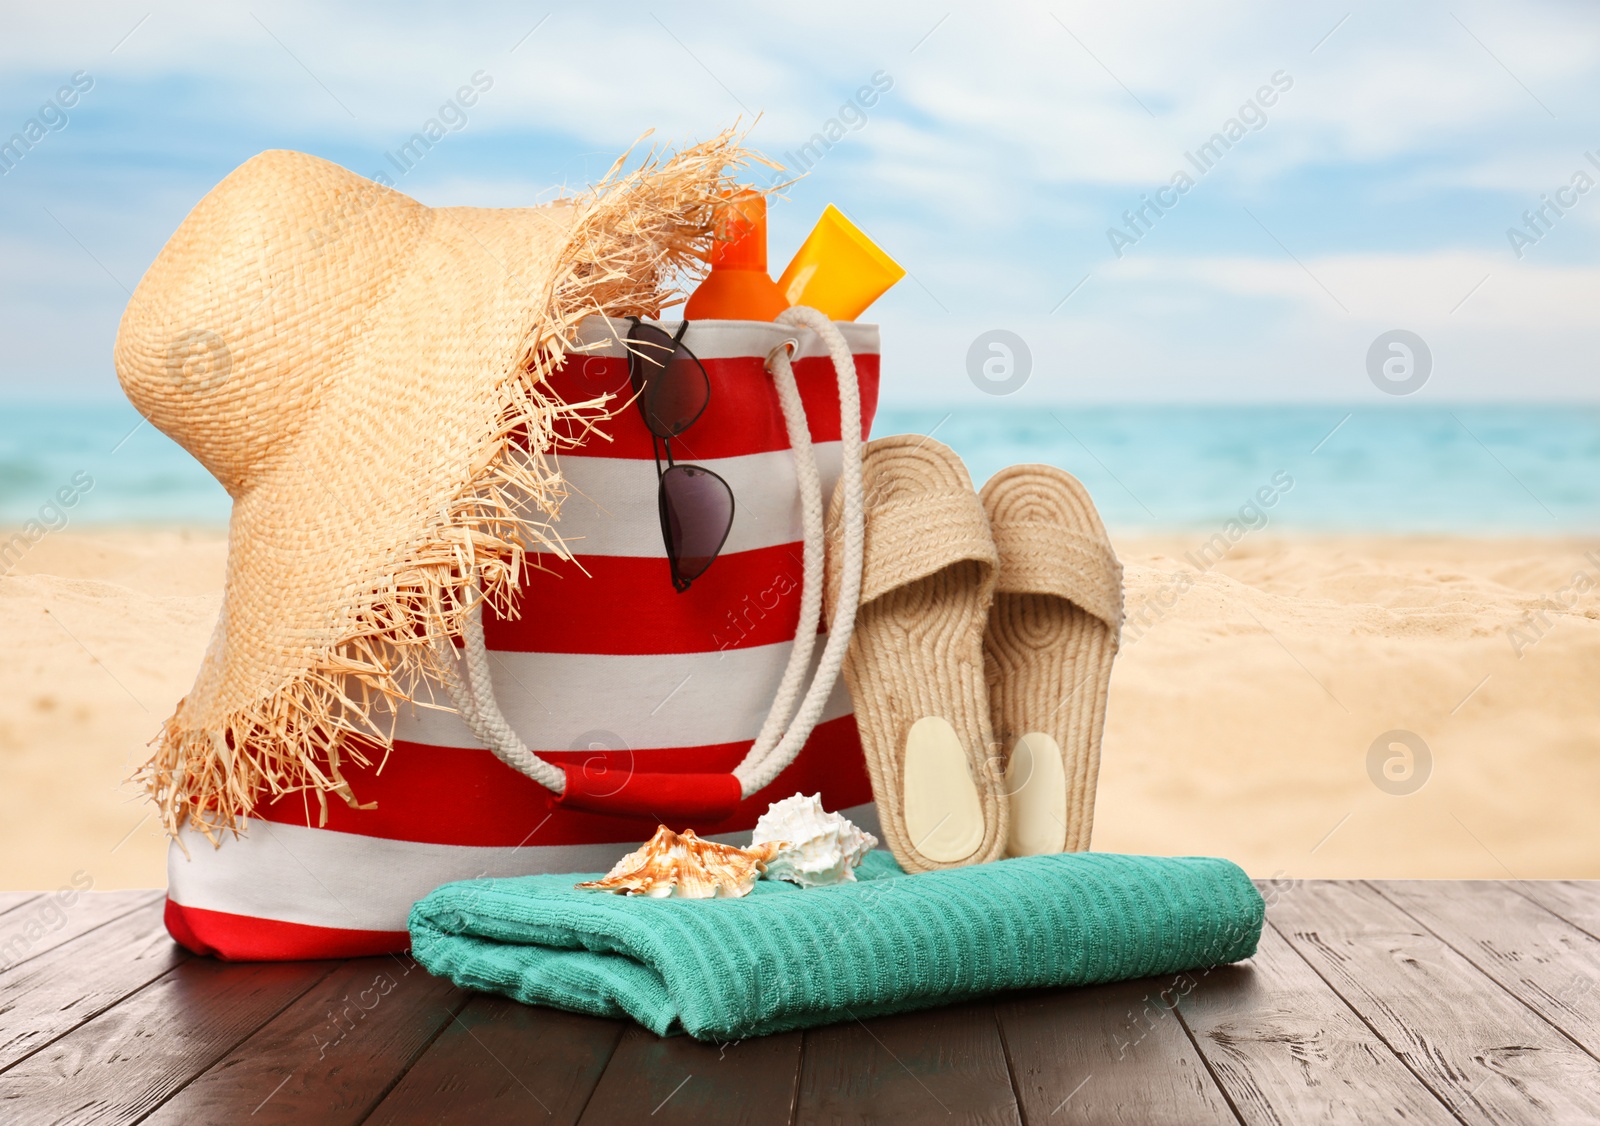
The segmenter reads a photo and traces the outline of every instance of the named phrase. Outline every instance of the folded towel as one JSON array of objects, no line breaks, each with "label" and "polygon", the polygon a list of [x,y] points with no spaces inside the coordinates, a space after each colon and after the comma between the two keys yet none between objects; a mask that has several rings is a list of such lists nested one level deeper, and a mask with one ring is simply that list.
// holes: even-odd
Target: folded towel
[{"label": "folded towel", "polygon": [[410,918],[413,956],[428,970],[464,986],[503,994],[520,1001],[604,1016],[629,1016],[660,1035],[682,1031],[702,1039],[729,1039],[944,1004],[1000,990],[1106,982],[1206,967],[1252,956],[1265,917],[1263,899],[1243,871],[1228,860],[1079,853],[1018,858],[970,867],[906,876],[885,851],[869,854],[854,883],[804,890],[782,882],[760,880],[749,896],[737,899],[652,899],[573,889],[584,876],[543,875],[444,884],[415,905]]}]

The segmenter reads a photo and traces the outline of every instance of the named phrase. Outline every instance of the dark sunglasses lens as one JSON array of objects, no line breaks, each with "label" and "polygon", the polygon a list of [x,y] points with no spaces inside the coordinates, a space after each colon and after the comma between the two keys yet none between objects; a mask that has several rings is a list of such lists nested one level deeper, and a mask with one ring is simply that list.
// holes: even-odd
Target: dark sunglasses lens
[{"label": "dark sunglasses lens", "polygon": [[727,483],[710,471],[692,465],[676,465],[666,470],[661,479],[662,498],[670,546],[678,578],[686,582],[694,580],[704,573],[720,551],[731,528],[734,508],[733,496]]},{"label": "dark sunglasses lens", "polygon": [[641,391],[658,376],[676,346],[669,335],[653,326],[637,322],[631,326],[628,336],[629,347],[630,373],[635,391]]},{"label": "dark sunglasses lens", "polygon": [[702,365],[690,352],[666,333],[652,326],[635,324],[629,334],[633,355],[630,371],[646,423],[658,437],[675,437],[688,428],[706,408],[710,397],[709,379]]},{"label": "dark sunglasses lens", "polygon": [[672,355],[650,401],[651,413],[662,428],[659,432],[664,436],[676,436],[688,428],[704,411],[709,401],[710,392],[708,376],[697,359],[680,346]]}]

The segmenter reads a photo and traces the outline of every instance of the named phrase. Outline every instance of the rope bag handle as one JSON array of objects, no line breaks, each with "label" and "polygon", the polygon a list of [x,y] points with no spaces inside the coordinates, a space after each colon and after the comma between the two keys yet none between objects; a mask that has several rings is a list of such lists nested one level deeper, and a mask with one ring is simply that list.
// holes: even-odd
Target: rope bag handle
[{"label": "rope bag handle", "polygon": [[749,752],[732,773],[677,774],[630,771],[619,783],[609,769],[590,770],[587,765],[558,767],[530,752],[505,718],[494,696],[479,599],[464,622],[464,656],[458,667],[453,647],[441,642],[445,689],[471,732],[502,761],[556,794],[557,805],[599,813],[713,821],[729,817],[739,802],[769,785],[797,756],[817,724],[836,683],[853,631],[861,584],[864,552],[864,515],[860,392],[853,355],[838,328],[817,310],[796,305],[776,318],[779,324],[812,329],[826,345],[838,380],[843,461],[841,483],[844,491],[843,572],[839,599],[816,673],[802,699],[798,699],[813,657],[822,612],[825,556],[824,499],[808,423],[791,364],[799,340],[787,339],[770,353],[765,366],[773,377],[794,457],[801,504],[804,545],[800,620],[789,660],[770,711]]}]

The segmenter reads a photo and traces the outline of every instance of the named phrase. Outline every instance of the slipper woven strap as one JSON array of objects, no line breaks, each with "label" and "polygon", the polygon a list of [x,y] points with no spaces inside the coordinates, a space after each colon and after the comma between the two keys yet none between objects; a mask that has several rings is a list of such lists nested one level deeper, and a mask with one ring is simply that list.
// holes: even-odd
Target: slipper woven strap
[{"label": "slipper woven strap", "polygon": [[1107,624],[1115,637],[1119,634],[1123,618],[1123,593],[1122,568],[1109,543],[1102,539],[1052,523],[1001,522],[992,532],[1004,564],[998,582],[999,592],[1046,594],[1062,597]]},{"label": "slipper woven strap", "polygon": [[[869,504],[860,604],[866,604],[886,594],[934,574],[958,562],[970,560],[983,563],[993,571],[1000,565],[983,506],[976,494],[969,490],[944,494],[919,494],[904,499],[890,498]],[[828,565],[833,578],[841,564],[830,555]]]}]

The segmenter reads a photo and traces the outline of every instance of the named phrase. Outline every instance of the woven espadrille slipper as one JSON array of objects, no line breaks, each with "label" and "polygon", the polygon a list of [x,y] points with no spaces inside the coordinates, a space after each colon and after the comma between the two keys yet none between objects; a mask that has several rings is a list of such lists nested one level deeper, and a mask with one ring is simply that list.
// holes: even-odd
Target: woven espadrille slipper
[{"label": "woven espadrille slipper", "polygon": [[1006,758],[1006,788],[1011,809],[1007,855],[1016,856],[1088,849],[1111,666],[1118,646],[1123,610],[1122,569],[1088,492],[1074,476],[1047,465],[1020,465],[1000,471],[980,492],[1000,561],[997,590],[985,637],[993,731]]},{"label": "woven espadrille slipper", "polygon": [[[926,437],[905,434],[868,443],[863,464],[865,551],[860,605],[844,671],[886,841],[899,863],[910,872],[988,862],[1003,854],[1008,826],[1002,779],[993,750],[982,640],[995,587],[998,560],[983,509],[963,464],[952,450]],[[836,559],[842,533],[843,497],[836,492],[827,518],[829,618],[833,613],[842,569]]]}]

